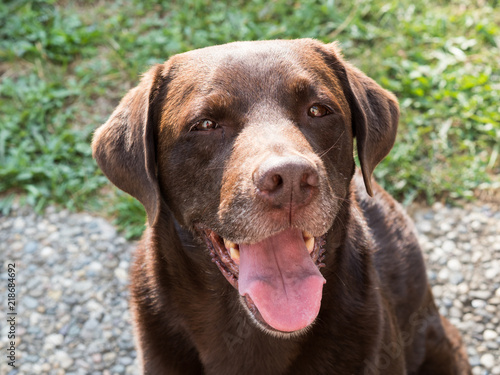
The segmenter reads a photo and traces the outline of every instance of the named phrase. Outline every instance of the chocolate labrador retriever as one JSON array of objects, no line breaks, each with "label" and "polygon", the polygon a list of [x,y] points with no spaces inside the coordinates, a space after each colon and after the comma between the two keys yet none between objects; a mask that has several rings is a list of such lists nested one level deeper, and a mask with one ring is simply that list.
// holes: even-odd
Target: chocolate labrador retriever
[{"label": "chocolate labrador retriever", "polygon": [[[101,169],[115,185],[138,199],[147,210],[148,227],[137,250],[131,276],[132,311],[143,374],[273,374],[470,374],[468,360],[458,332],[436,310],[413,225],[400,206],[371,179],[374,168],[391,151],[396,135],[399,111],[396,98],[343,59],[336,44],[323,44],[312,39],[281,41],[240,42],[201,49],[174,56],[165,63],[152,67],[121,102],[108,121],[96,131],[92,150]],[[356,173],[353,152],[354,137],[362,170]]]}]

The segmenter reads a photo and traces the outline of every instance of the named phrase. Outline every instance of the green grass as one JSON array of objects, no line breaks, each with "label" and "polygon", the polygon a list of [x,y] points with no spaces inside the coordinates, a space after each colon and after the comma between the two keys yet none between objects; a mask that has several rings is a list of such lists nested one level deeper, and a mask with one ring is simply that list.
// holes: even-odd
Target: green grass
[{"label": "green grass", "polygon": [[313,37],[325,41],[340,40],[346,58],[399,97],[402,112],[400,130],[396,147],[376,171],[379,182],[402,201],[468,198],[479,188],[498,186],[500,170],[500,16],[498,1],[436,1],[426,0],[341,2],[332,0],[187,1],[56,1],[52,0],[10,1],[0,3],[0,210],[6,213],[16,197],[40,210],[54,203],[73,209],[95,211],[114,216],[130,237],[141,233],[145,212],[136,201],[112,189],[91,158],[90,142],[93,130],[109,116],[121,97],[138,82],[139,77],[151,64],[163,61],[174,54],[196,48],[238,40]]}]

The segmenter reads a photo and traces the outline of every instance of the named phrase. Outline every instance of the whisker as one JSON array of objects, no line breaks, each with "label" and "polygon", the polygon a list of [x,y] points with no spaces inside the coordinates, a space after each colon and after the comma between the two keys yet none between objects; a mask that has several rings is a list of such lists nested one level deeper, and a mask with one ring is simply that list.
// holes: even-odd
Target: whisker
[{"label": "whisker", "polygon": [[340,135],[333,145],[327,149],[328,150],[322,152],[319,156],[320,158],[327,154],[332,149],[334,148],[345,132],[345,129]]},{"label": "whisker", "polygon": [[335,273],[335,275],[340,281],[344,286],[345,287],[347,287],[346,283],[345,283],[341,277],[340,277],[338,273]]}]

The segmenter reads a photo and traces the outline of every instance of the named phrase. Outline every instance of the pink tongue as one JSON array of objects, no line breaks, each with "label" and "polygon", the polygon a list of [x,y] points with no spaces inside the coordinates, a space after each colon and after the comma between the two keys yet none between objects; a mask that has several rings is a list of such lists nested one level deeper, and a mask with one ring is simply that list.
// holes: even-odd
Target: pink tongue
[{"label": "pink tongue", "polygon": [[255,244],[248,245],[240,244],[239,278],[238,277],[239,293],[243,296],[248,294],[255,304],[266,323],[277,330],[287,332],[299,330],[306,327],[314,321],[319,311],[322,295],[322,290],[325,280],[312,260],[307,250],[300,229],[288,229]]}]

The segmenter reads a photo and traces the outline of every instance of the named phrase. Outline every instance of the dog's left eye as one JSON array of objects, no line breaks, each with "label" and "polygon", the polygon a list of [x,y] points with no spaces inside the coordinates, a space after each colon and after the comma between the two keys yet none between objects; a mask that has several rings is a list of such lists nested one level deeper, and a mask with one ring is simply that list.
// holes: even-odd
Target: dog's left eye
[{"label": "dog's left eye", "polygon": [[207,131],[216,129],[220,126],[215,122],[213,121],[208,119],[204,119],[195,124],[191,129],[191,130],[200,131]]},{"label": "dog's left eye", "polygon": [[308,110],[308,115],[311,117],[321,117],[326,116],[326,115],[331,113],[331,111],[325,106],[318,104],[313,104]]}]

